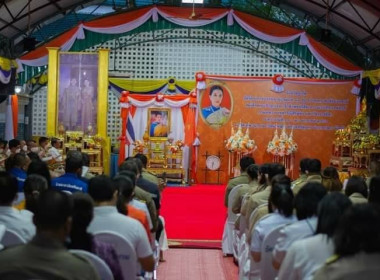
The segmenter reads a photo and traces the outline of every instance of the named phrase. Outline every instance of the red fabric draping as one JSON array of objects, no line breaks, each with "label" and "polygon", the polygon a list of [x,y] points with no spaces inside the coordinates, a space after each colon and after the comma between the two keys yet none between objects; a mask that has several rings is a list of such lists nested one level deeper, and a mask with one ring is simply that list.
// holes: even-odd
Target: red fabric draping
[{"label": "red fabric draping", "polygon": [[[180,7],[182,8],[174,7],[158,7],[158,10],[165,13],[172,17],[185,19],[189,19],[189,17],[192,13],[192,7]],[[228,11],[228,9],[224,8],[197,8],[196,11],[196,20],[206,19],[211,19],[220,15]]]},{"label": "red fabric draping", "polygon": [[48,51],[47,48],[50,47],[59,47],[61,46],[67,41],[75,35],[78,30],[79,26],[77,26],[59,36],[43,45],[43,46],[39,47],[32,51],[22,56],[22,60],[30,60],[39,58],[43,56],[48,55]]},{"label": "red fabric draping", "polygon": [[331,63],[335,65],[339,65],[340,68],[343,68],[347,70],[356,71],[360,71],[361,69],[360,67],[356,66],[343,57],[333,51],[326,46],[319,42],[309,36],[308,35],[308,39],[310,43],[316,50],[319,54]]},{"label": "red fabric draping", "polygon": [[238,17],[245,22],[250,26],[268,35],[279,37],[286,37],[294,35],[303,33],[304,31],[289,27],[286,26],[278,23],[273,22],[245,13],[238,11],[235,10],[234,13]]},{"label": "red fabric draping", "polygon": [[12,115],[13,123],[13,127],[14,137],[18,136],[17,135],[18,129],[18,96],[16,94],[11,96]]},{"label": "red fabric draping", "polygon": [[136,10],[135,10],[128,12],[128,16],[125,16],[125,14],[118,14],[91,21],[83,24],[85,26],[83,27],[88,27],[103,28],[112,27],[128,23],[139,18],[144,15],[152,9],[152,7],[146,7]]},{"label": "red fabric draping", "polygon": [[[221,8],[197,8],[195,18],[189,21],[189,14],[190,16],[193,8],[185,7],[159,7],[151,6],[115,15],[112,15],[84,23],[75,27],[49,42],[22,57],[20,63],[32,66],[41,66],[47,64],[47,59],[40,59],[47,56],[48,52],[46,47],[63,47],[65,44],[65,49],[69,50],[76,38],[84,38],[83,29],[87,28],[94,32],[102,32],[102,29],[113,28],[112,34],[118,34],[137,27],[144,23],[150,16],[156,18],[157,12],[167,20],[171,21],[175,18],[179,20],[176,24],[187,26],[196,26],[197,20],[201,27],[224,15],[232,11],[234,17],[245,30],[250,29],[250,33],[256,34],[263,40],[268,40],[272,42],[287,42],[287,38],[293,40],[299,37],[298,34],[307,42],[301,44],[306,44],[318,61],[325,67],[336,73],[346,76],[354,76],[360,74],[361,68],[356,66],[349,61],[322,44],[313,39],[309,36],[305,35],[303,31],[253,16],[242,12]],[[144,18],[144,20],[138,21]],[[123,28],[117,28],[123,26]]]},{"label": "red fabric draping", "polygon": [[125,159],[125,146],[127,142],[126,136],[127,124],[127,120],[129,112],[129,106],[128,101],[129,103],[128,95],[130,94],[126,91],[122,91],[119,101],[121,105],[121,111],[120,115],[122,122],[121,136],[119,137],[120,143],[119,153],[118,164],[119,166]]}]

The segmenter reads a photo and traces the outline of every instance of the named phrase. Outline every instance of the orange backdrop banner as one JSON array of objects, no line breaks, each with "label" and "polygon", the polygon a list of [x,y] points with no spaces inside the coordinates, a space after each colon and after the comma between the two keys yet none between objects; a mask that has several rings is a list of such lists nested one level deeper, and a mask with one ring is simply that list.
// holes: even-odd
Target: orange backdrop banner
[{"label": "orange backdrop banner", "polygon": [[[295,154],[294,176],[298,176],[298,165],[301,158],[307,157],[321,159],[323,167],[327,166],[332,152],[332,143],[335,131],[346,126],[354,116],[357,99],[350,91],[352,87],[352,81],[346,81],[295,79],[285,79],[283,92],[272,92],[272,78],[254,78],[250,80],[231,77],[220,77],[215,76],[206,80],[207,86],[205,90],[201,91],[198,102],[199,106],[198,130],[201,142],[198,169],[198,182],[217,183],[225,183],[229,180],[228,169],[228,162],[229,154],[225,147],[225,142],[231,135],[231,126],[236,130],[240,123],[244,132],[249,129],[250,138],[255,140],[258,147],[253,156],[258,164],[272,161],[272,156],[266,152],[268,143],[272,138],[277,125],[280,134],[284,124],[288,135],[293,127],[293,137],[298,146],[298,150]],[[220,172],[206,169],[206,154],[211,155],[221,155],[221,163]]]}]

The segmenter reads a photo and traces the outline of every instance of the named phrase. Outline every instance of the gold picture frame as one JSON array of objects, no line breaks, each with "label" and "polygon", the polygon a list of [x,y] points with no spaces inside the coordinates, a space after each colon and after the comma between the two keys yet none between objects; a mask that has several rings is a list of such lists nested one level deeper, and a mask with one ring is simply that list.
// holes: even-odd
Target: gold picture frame
[{"label": "gold picture frame", "polygon": [[[110,170],[110,156],[111,146],[109,137],[107,135],[107,122],[108,100],[108,80],[109,58],[109,49],[100,49],[96,52],[98,55],[97,82],[96,83],[97,90],[96,115],[96,131],[95,133],[105,140],[102,141],[103,157],[104,170],[105,174],[109,174]],[[48,71],[48,82],[47,89],[48,87],[47,104],[47,115],[46,132],[49,137],[58,135],[58,130],[59,98],[58,94],[59,90],[59,80],[60,76],[59,69],[59,62],[60,50],[56,47],[48,47],[49,54],[48,61],[49,66]],[[85,52],[81,53],[69,52],[72,54],[90,54]]]},{"label": "gold picture frame", "polygon": [[171,123],[171,109],[167,108],[149,108],[148,111],[147,125],[147,129],[150,141],[151,140],[167,140],[170,133]]}]

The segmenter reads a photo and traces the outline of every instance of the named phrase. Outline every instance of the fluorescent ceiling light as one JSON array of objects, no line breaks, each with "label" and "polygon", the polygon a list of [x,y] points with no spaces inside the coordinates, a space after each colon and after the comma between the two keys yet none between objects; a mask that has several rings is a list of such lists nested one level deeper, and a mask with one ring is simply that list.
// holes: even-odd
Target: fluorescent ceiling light
[{"label": "fluorescent ceiling light", "polygon": [[194,4],[192,3],[197,4],[203,4],[204,2],[204,0],[182,0],[182,3],[190,4]]}]

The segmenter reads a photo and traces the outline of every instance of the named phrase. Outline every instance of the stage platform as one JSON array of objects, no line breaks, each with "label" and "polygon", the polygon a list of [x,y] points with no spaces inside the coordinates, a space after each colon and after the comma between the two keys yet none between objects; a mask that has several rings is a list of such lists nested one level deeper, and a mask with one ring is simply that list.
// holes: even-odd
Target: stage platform
[{"label": "stage platform", "polygon": [[163,192],[162,207],[160,213],[165,219],[166,227],[169,243],[173,247],[190,247],[221,248],[221,242],[224,224],[228,210],[224,207],[224,199],[225,185],[205,185],[199,184],[186,187],[166,187]]}]

